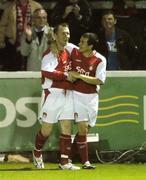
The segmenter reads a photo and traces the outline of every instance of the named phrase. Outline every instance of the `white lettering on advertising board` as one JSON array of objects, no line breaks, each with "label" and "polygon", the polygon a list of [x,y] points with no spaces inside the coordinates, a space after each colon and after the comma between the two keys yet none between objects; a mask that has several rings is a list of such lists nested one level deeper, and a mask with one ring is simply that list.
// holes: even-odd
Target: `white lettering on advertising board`
[{"label": "white lettering on advertising board", "polygon": [[[0,119],[0,128],[3,128],[8,126],[12,124],[15,120],[16,118],[17,126],[27,128],[25,127],[30,127],[34,125],[36,123],[37,119],[37,113],[33,111],[33,110],[26,106],[29,104],[34,104],[35,102],[38,106],[38,112],[40,109],[40,97],[24,97],[17,100],[16,104],[15,104],[9,99],[2,97],[0,97],[0,105],[2,105],[5,109],[5,117],[2,118],[4,119]],[[16,117],[17,113],[18,113],[26,118],[24,119],[26,120],[22,120]]]}]

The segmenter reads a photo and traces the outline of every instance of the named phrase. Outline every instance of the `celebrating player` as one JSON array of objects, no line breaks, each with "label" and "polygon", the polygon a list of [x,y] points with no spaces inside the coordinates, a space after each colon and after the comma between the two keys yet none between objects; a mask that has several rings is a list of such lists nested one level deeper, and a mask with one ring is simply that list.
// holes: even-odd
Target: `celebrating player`
[{"label": "celebrating player", "polygon": [[[72,66],[72,71],[68,73],[69,78],[72,79],[76,80],[73,84],[73,95],[74,107],[75,119],[77,123],[78,127],[78,132],[75,137],[74,141],[74,145],[77,144],[78,149],[82,162],[83,166],[81,167],[84,169],[92,169],[96,168],[94,166],[90,164],[88,157],[87,135],[89,128],[94,126],[96,122],[97,115],[98,109],[98,105],[99,99],[98,95],[100,87],[100,85],[104,84],[106,76],[106,61],[105,57],[104,57],[96,51],[95,51],[98,41],[96,34],[92,33],[86,33],[81,36],[79,46],[79,50],[75,48],[73,50],[71,54]],[[74,151],[74,146],[73,147],[72,152]]]},{"label": "celebrating player", "polygon": [[[72,89],[72,85],[67,79],[67,72],[70,68],[69,63],[69,52],[64,48],[68,43],[70,37],[70,33],[68,25],[64,23],[58,25],[54,28],[54,32],[55,42],[52,43],[52,48],[54,43],[57,47],[58,55],[54,53],[49,48],[45,53],[42,62],[41,70],[42,76],[42,86],[44,94],[43,101],[42,109],[41,110],[40,117],[42,121],[42,125],[40,131],[37,133],[35,143],[35,148],[33,152],[33,156],[34,164],[37,168],[44,168],[42,153],[42,149],[46,141],[52,132],[53,124],[58,122],[58,119],[61,119],[60,123],[61,125],[61,138],[60,136],[61,157],[59,167],[62,169],[76,170],[80,169],[80,168],[68,162],[68,157],[70,153],[71,145],[71,121],[66,120],[68,116],[72,119],[74,119],[72,111],[72,105],[66,107],[64,113],[62,113],[64,107],[67,103],[72,104],[71,92],[67,89]],[[71,110],[71,115],[70,113]]]}]

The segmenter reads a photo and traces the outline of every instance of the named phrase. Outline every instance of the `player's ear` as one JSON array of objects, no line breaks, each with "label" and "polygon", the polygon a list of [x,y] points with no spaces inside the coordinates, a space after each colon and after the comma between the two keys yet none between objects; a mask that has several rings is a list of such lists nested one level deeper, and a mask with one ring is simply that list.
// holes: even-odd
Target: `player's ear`
[{"label": "player's ear", "polygon": [[91,50],[93,49],[93,45],[92,44],[90,45],[89,46]]}]

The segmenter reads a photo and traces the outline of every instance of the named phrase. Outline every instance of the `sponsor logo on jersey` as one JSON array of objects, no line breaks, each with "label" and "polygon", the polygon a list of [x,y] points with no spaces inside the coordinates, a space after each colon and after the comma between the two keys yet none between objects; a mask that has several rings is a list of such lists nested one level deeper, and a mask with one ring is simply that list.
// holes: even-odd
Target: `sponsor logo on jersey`
[{"label": "sponsor logo on jersey", "polygon": [[82,67],[78,66],[76,68],[77,72],[80,72],[78,73],[83,74],[89,76],[90,74],[90,72],[85,71]]}]

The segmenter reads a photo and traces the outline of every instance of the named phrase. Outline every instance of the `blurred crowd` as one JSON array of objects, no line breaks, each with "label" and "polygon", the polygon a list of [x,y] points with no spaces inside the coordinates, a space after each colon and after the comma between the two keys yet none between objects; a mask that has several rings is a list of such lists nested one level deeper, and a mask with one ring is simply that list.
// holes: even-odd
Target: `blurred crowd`
[{"label": "blurred crowd", "polygon": [[41,61],[43,53],[48,47],[53,39],[53,27],[61,22],[67,22],[70,28],[71,34],[70,42],[78,45],[80,37],[84,32],[93,32],[97,34],[99,41],[97,51],[106,57],[107,61],[107,70],[146,70],[146,32],[145,9],[140,10],[136,8],[136,4],[134,0],[113,0],[113,6],[109,9],[95,9],[91,4],[89,0],[56,0],[53,9],[46,9],[40,1],[28,0],[8,0],[3,4],[3,8],[0,13],[0,71],[40,71]]}]

